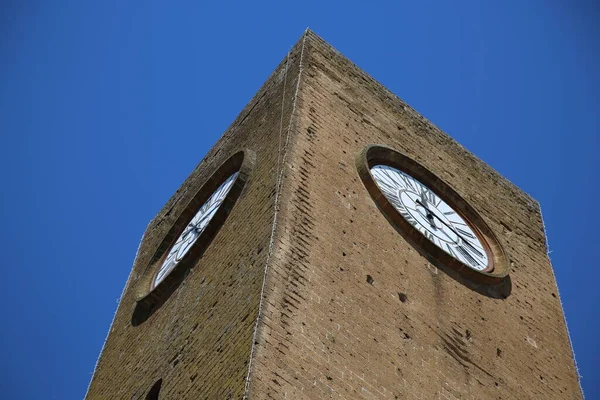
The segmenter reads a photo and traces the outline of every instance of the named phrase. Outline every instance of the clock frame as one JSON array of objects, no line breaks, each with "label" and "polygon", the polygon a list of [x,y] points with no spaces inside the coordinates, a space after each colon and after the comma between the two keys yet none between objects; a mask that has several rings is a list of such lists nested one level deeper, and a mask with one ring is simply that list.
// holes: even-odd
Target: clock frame
[{"label": "clock frame", "polygon": [[[477,211],[451,187],[426,168],[405,155],[386,146],[373,144],[365,147],[356,157],[356,165],[357,171],[365,187],[381,212],[397,231],[415,247],[438,263],[455,271],[464,277],[479,283],[498,284],[508,276],[509,265],[507,256],[495,235]],[[402,171],[415,178],[429,188],[459,214],[470,226],[486,249],[489,261],[488,269],[482,271],[475,270],[453,257],[428,239],[405,219],[400,214],[379,188],[370,170],[374,165],[387,165]]]},{"label": "clock frame", "polygon": [[[162,240],[144,271],[138,284],[136,296],[137,308],[143,308],[146,314],[156,307],[156,303],[162,303],[171,293],[175,291],[209,246],[226,220],[242,193],[253,169],[256,157],[253,151],[245,149],[234,154],[218,167],[215,171],[194,195],[185,207]],[[169,252],[172,247],[198,211],[216,190],[230,177],[237,172],[237,177],[215,213],[202,232],[183,257],[159,283],[155,284],[156,276]]]}]

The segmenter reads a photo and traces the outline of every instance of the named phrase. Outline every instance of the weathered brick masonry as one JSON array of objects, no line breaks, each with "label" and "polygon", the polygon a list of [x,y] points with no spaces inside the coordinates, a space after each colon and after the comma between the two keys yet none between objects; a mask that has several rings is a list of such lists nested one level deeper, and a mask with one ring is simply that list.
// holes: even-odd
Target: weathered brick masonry
[{"label": "weathered brick masonry", "polygon": [[[145,236],[88,393],[88,399],[143,399],[156,380],[163,378],[159,399],[291,398],[482,399],[582,399],[553,273],[548,257],[538,203],[495,172],[308,30],[298,43],[224,135],[150,225]],[[405,241],[378,210],[358,176],[354,162],[357,153],[370,143],[387,145],[415,159],[450,185],[484,217],[511,259],[510,279],[497,289],[474,284],[437,267]],[[246,148],[256,151],[256,166],[236,206],[209,248],[179,288],[148,320],[134,327],[131,323],[136,283],[164,235],[190,199],[216,167],[236,151]]]},{"label": "weathered brick masonry", "polygon": [[[275,187],[277,176],[280,131],[285,131],[289,123],[299,71],[299,45],[279,66],[222,137],[150,224],[142,240],[140,249],[86,397],[90,399],[143,399],[156,381],[163,378],[159,399],[217,399],[240,398],[243,394],[273,221]],[[131,322],[138,283],[157,247],[183,209],[216,168],[233,154],[246,148],[256,152],[256,163],[243,192],[222,228],[197,264],[180,286],[150,318],[135,327]]]},{"label": "weathered brick masonry", "polygon": [[[546,252],[544,233],[538,203],[483,163],[309,31],[305,39],[296,123],[283,188],[281,221],[277,232],[275,256],[267,277],[265,302],[251,378],[251,397],[293,398],[508,399],[580,399],[581,395],[554,277]],[[411,157],[445,180],[476,208],[497,235],[511,259],[511,294],[504,300],[486,294],[486,288],[469,289],[466,284],[437,269],[398,234],[379,211],[365,189],[354,168],[354,157],[369,143],[385,144]]]}]

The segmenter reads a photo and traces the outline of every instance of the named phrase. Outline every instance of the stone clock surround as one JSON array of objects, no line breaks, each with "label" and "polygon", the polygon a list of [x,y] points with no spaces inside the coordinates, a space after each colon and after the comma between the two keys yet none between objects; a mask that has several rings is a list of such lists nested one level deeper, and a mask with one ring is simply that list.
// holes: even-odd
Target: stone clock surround
[{"label": "stone clock surround", "polygon": [[[200,188],[184,208],[165,236],[146,268],[142,268],[141,276],[136,286],[136,307],[132,317],[132,324],[137,325],[142,323],[161,307],[166,300],[174,293],[208,247],[226,220],[242,193],[250,177],[256,162],[256,154],[252,150],[244,149],[235,153],[222,163]],[[184,258],[168,274],[160,284],[154,287],[153,283],[157,273],[170,249],[174,241],[181,233],[198,210],[222,183],[234,173],[238,174],[236,180],[224,199],[220,207]]]},{"label": "stone clock surround", "polygon": [[[413,245],[438,268],[455,277],[466,285],[474,288],[477,286],[491,295],[493,291],[496,297],[504,298],[510,294],[510,279],[508,278],[509,262],[504,250],[491,230],[477,212],[453,189],[428,170],[408,157],[387,146],[369,144],[357,154],[355,162],[358,174],[378,208],[403,237]],[[493,271],[487,272],[473,270],[464,265],[430,242],[419,232],[413,229],[407,221],[401,217],[394,207],[382,193],[374,181],[370,173],[370,165],[385,164],[405,171],[429,187],[448,202],[461,214],[474,224],[478,232],[484,239],[493,257]],[[487,285],[501,285],[498,287],[491,287]],[[481,282],[485,285],[476,285]]]},{"label": "stone clock surround", "polygon": [[[159,399],[266,398],[539,399],[582,399],[552,268],[546,254],[545,237],[538,203],[479,160],[308,30],[232,125],[148,227],[86,397],[90,399],[119,398],[143,399],[151,388],[160,390]],[[447,271],[439,269],[397,233],[376,206],[354,168],[354,156],[370,143],[380,143],[408,155],[447,183],[480,214],[508,254],[512,292],[505,298],[497,298],[478,285],[471,287]],[[157,312],[137,327],[130,322],[135,305],[135,288],[158,245],[193,196],[219,164],[244,147],[256,151],[256,166],[245,190],[223,226],[193,270]]]}]

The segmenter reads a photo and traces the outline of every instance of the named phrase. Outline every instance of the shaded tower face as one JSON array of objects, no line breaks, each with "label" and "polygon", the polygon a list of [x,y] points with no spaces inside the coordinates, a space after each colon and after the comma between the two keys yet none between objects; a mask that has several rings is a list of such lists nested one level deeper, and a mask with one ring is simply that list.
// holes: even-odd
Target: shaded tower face
[{"label": "shaded tower face", "polygon": [[479,160],[308,30],[222,137],[147,228],[87,394],[88,399],[378,398],[421,399],[581,399],[581,392],[552,269],[547,256],[543,226],[538,203]]}]

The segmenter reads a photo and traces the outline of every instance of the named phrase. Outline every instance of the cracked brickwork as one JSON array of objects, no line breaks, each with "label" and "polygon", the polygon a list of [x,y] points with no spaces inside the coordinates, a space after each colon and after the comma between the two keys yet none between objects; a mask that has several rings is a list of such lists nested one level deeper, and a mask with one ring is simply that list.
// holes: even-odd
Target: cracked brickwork
[{"label": "cracked brickwork", "polygon": [[[287,398],[292,399],[348,398],[417,399],[582,399],[581,392],[546,244],[538,203],[482,162],[308,30],[226,133],[148,227],[88,392],[87,399],[143,399],[156,381],[162,379],[159,399]],[[500,241],[510,259],[510,294],[504,300],[487,295],[485,288],[472,286],[433,265],[401,236],[376,207],[358,175],[354,163],[357,153],[372,143],[389,146],[419,162],[451,186],[478,211]],[[131,323],[136,282],[166,232],[190,199],[216,167],[236,151],[246,148],[256,152],[256,165],[239,200],[212,244],[177,290],[148,320],[135,327]]]}]

